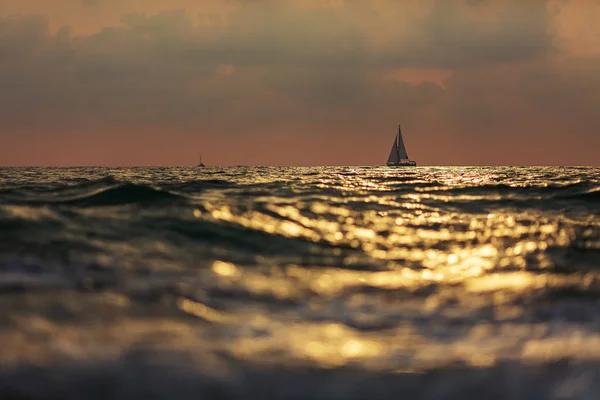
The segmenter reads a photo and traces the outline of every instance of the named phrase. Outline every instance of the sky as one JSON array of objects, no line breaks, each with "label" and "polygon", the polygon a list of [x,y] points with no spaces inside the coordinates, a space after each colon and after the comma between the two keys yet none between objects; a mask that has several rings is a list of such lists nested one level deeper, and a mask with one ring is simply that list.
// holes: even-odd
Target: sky
[{"label": "sky", "polygon": [[0,165],[110,165],[194,165],[200,154],[207,165],[383,165],[400,123],[409,156],[420,165],[600,165],[600,2],[593,0],[90,0],[0,0]]}]

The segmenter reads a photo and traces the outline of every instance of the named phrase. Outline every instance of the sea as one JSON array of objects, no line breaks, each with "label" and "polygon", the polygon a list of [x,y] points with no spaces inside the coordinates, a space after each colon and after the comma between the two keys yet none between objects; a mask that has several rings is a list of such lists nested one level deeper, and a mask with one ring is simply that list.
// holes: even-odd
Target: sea
[{"label": "sea", "polygon": [[91,168],[0,168],[0,399],[9,399],[539,399],[600,399],[600,167],[271,167]]}]

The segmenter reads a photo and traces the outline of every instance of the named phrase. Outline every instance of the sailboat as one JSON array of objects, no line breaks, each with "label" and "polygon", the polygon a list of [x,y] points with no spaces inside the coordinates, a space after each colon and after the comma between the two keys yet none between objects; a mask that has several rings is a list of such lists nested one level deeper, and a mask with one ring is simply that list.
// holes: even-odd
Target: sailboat
[{"label": "sailboat", "polygon": [[205,167],[205,164],[203,164],[202,159],[202,153],[200,153],[199,160],[199,164],[196,166],[201,167]]},{"label": "sailboat", "polygon": [[396,136],[387,161],[386,165],[395,167],[416,166],[416,162],[409,159],[407,153],[403,140],[401,132],[401,127],[399,124],[398,128],[398,132]]}]

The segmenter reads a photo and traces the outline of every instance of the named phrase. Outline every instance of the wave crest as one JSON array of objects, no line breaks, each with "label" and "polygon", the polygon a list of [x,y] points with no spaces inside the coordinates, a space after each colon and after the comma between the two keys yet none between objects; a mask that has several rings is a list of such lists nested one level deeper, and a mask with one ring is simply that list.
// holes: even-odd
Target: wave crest
[{"label": "wave crest", "polygon": [[162,203],[166,201],[184,201],[186,197],[168,191],[151,187],[151,186],[126,183],[97,191],[97,192],[62,202],[61,203],[78,206],[108,206],[130,204],[143,204]]}]

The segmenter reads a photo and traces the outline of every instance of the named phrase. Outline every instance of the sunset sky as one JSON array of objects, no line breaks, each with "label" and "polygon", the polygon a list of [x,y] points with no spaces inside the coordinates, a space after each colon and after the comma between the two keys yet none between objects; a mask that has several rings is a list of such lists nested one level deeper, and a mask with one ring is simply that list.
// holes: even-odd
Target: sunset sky
[{"label": "sunset sky", "polygon": [[208,165],[382,165],[386,160],[398,123],[402,124],[409,156],[421,165],[600,165],[600,0],[105,0],[0,0],[0,165],[193,165],[201,152]]}]

